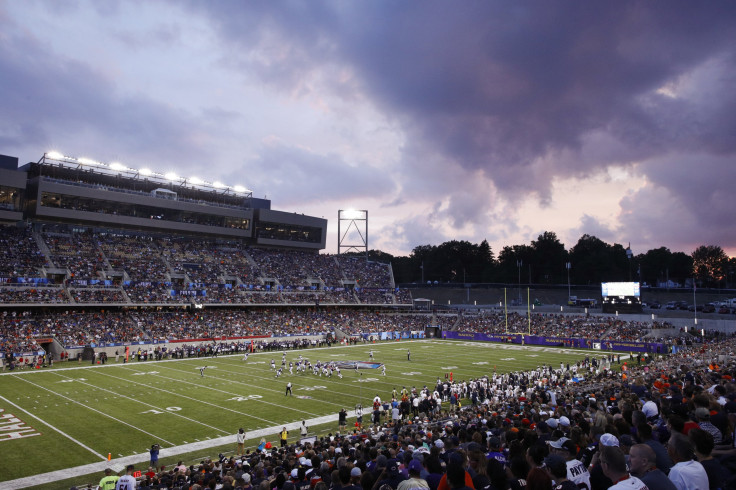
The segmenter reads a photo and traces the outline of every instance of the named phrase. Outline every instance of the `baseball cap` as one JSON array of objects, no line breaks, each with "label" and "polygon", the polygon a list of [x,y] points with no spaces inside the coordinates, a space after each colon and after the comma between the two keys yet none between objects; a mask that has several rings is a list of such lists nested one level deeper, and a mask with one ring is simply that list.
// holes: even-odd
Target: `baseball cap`
[{"label": "baseball cap", "polygon": [[387,463],[387,467],[386,465],[387,471],[391,474],[396,474],[399,472],[398,463],[396,459],[389,459]]},{"label": "baseball cap", "polygon": [[562,437],[555,441],[549,441],[548,444],[552,447],[558,449],[563,449],[563,444],[568,441],[570,441],[570,439],[566,437]]},{"label": "baseball cap", "polygon": [[546,421],[546,422],[549,427],[553,429],[556,429],[558,425],[558,420],[554,418],[551,418]]},{"label": "baseball cap", "polygon": [[619,441],[617,437],[612,434],[608,433],[604,433],[600,438],[600,443],[602,446],[615,447],[619,447]]},{"label": "baseball cap", "polygon": [[562,448],[573,455],[577,453],[577,447],[573,440],[567,440],[562,446]]},{"label": "baseball cap", "polygon": [[418,460],[414,459],[412,459],[410,463],[408,468],[410,472],[416,472],[418,473],[422,471],[423,467],[423,466]]},{"label": "baseball cap", "polygon": [[697,407],[695,411],[695,416],[699,418],[705,418],[710,417],[710,411],[705,407]]},{"label": "baseball cap", "polygon": [[568,417],[563,415],[559,419],[559,424],[564,427],[569,427],[570,425],[570,421]]},{"label": "baseball cap", "polygon": [[441,439],[437,439],[434,444],[437,448],[442,449],[445,447],[444,441]]},{"label": "baseball cap", "polygon": [[560,474],[564,471],[567,465],[565,458],[558,454],[549,454],[544,460],[544,464],[554,472],[554,467],[558,468]]},{"label": "baseball cap", "polygon": [[470,452],[482,452],[483,450],[482,446],[478,443],[473,441],[474,442],[470,442],[467,446],[467,451]]},{"label": "baseball cap", "polygon": [[448,465],[452,464],[460,466],[464,463],[463,456],[457,452],[452,452],[449,457],[448,460]]},{"label": "baseball cap", "polygon": [[356,466],[357,467],[353,467],[351,471],[351,477],[356,477],[361,476],[361,472],[362,473],[360,468]]}]

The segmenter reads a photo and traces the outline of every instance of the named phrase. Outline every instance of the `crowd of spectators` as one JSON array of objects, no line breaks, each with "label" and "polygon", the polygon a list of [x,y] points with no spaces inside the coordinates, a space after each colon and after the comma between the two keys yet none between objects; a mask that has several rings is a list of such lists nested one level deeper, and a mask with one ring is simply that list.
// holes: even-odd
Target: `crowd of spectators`
[{"label": "crowd of spectators", "polygon": [[[75,346],[105,342],[153,341],[235,337],[323,334],[339,329],[347,335],[358,336],[388,332],[424,331],[427,326],[437,326],[443,331],[456,331],[506,334],[504,320],[493,315],[477,316],[450,314],[382,312],[366,310],[353,310],[330,308],[318,308],[313,305],[309,308],[297,307],[277,308],[255,306],[247,309],[226,308],[188,309],[184,308],[125,310],[111,310],[89,313],[79,310],[68,310],[62,313],[31,310],[20,314],[4,311],[0,317],[0,336],[6,343],[6,351],[11,339],[55,335],[63,345]],[[642,339],[658,328],[672,326],[656,322],[644,324],[615,317],[597,317],[582,315],[558,315],[536,314],[532,316],[532,334],[557,336],[564,335],[592,340]],[[117,302],[123,295],[121,290],[113,288],[71,289],[76,301],[81,302],[103,299],[110,302]],[[510,315],[509,332],[526,332],[528,319]],[[249,297],[269,303],[279,296],[274,292],[249,293]],[[681,330],[671,329],[674,340],[697,339]],[[41,288],[58,295],[64,292],[57,288]],[[565,324],[564,328],[554,328],[555,324]],[[89,294],[97,295],[91,298],[85,296]],[[0,287],[0,298],[4,289]],[[309,301],[302,297],[299,301]]]},{"label": "crowd of spectators", "polygon": [[393,285],[390,270],[385,264],[374,262],[369,262],[362,258],[339,255],[336,258],[346,277],[357,281],[358,286],[362,288],[379,288]]},{"label": "crowd of spectators", "polygon": [[254,308],[245,310],[239,309],[214,309],[189,311],[182,309],[160,310],[138,310],[83,312],[71,311],[11,313],[5,312],[0,316],[0,351],[19,353],[26,350],[36,337],[54,337],[65,346],[79,346],[104,343],[222,338],[286,336],[284,335],[327,335],[338,329],[349,335],[357,336],[366,333],[421,330],[433,321],[431,315],[384,314],[333,310],[328,311],[322,310]]},{"label": "crowd of spectators", "polygon": [[[82,288],[38,287],[0,287],[0,302],[67,303],[71,306],[69,293],[76,304],[126,303],[128,296],[133,303],[168,304],[170,309],[159,310],[152,308],[123,311],[109,310],[103,313],[87,314],[78,306],[62,315],[31,309],[32,314],[22,315],[26,322],[42,326],[42,335],[63,335],[59,340],[66,345],[84,345],[94,342],[110,342],[195,339],[226,336],[233,337],[274,335],[319,334],[339,329],[350,336],[391,331],[423,331],[428,326],[437,326],[441,330],[493,334],[522,333],[559,338],[587,339],[591,341],[621,340],[661,342],[667,340],[657,332],[666,330],[669,339],[692,339],[691,335],[665,322],[642,322],[607,316],[536,313],[529,318],[524,314],[490,311],[479,314],[446,312],[430,313],[399,313],[388,311],[337,309],[328,305],[350,302],[354,291],[346,289],[339,291],[267,291],[256,289],[218,287],[206,290],[206,297],[198,289],[178,290],[173,296],[168,288],[147,283],[135,283],[122,289],[115,287]],[[251,304],[251,308],[241,309],[227,307],[190,310],[192,304],[202,302],[229,304]],[[5,311],[0,319],[6,339],[15,320],[15,315]],[[118,321],[106,322],[107,318],[123,319],[130,324],[143,326],[119,331]],[[272,305],[294,305],[285,309],[273,309]],[[174,308],[177,304],[188,308]],[[68,321],[75,317],[82,321]]]},{"label": "crowd of spectators", "polygon": [[562,338],[583,338],[601,340],[636,341],[641,340],[642,336],[651,334],[651,330],[675,328],[670,324],[666,322],[642,322],[623,319],[624,317],[587,315],[569,315],[550,313],[540,313],[529,316],[512,311],[507,314],[502,311],[493,310],[481,314],[473,315],[465,314],[460,317],[452,330],[476,332],[488,334],[497,334],[527,332],[533,335]]},{"label": "crowd of spectators", "polygon": [[127,303],[128,299],[125,294],[120,288],[114,287],[107,288],[105,287],[101,287],[97,288],[69,288],[69,291],[75,303]]},{"label": "crowd of spectators", "polygon": [[76,281],[93,279],[98,280],[103,277],[103,272],[107,267],[103,255],[98,248],[94,235],[90,233],[61,234],[55,233],[43,233],[42,237],[50,252],[49,261],[57,268],[68,269],[68,281]]},{"label": "crowd of spectators", "polygon": [[393,304],[394,300],[393,291],[388,289],[365,289],[361,288],[356,290],[356,294],[361,303],[366,304]]},{"label": "crowd of spectators", "polygon": [[0,228],[0,279],[8,280],[17,277],[37,277],[39,269],[45,266],[48,262],[39,249],[30,229],[10,226],[4,226]]},{"label": "crowd of spectators", "polygon": [[131,235],[101,234],[97,236],[100,248],[113,270],[124,270],[131,281],[145,281],[160,282],[167,281],[170,277],[169,272],[159,242],[151,237],[139,235]]},{"label": "crowd of spectators", "polygon": [[209,283],[214,284],[220,282],[222,273],[218,264],[214,253],[215,247],[208,249],[201,248],[199,243],[194,242],[190,240],[176,240],[172,239],[167,241],[162,244],[162,253],[169,265],[171,273],[188,277],[191,282],[198,283]]},{"label": "crowd of spectators", "polygon": [[[247,248],[242,243],[180,237],[153,236],[123,232],[71,232],[59,227],[52,227],[37,236],[48,248],[48,258],[39,249],[34,234],[29,228],[1,227],[0,239],[4,249],[0,253],[0,282],[28,284],[29,278],[76,289],[66,296],[51,296],[50,301],[86,303],[104,299],[111,294],[98,291],[83,292],[84,287],[122,286],[127,295],[112,294],[114,302],[125,301],[146,304],[161,303],[165,304],[190,303],[193,296],[203,296],[195,302],[220,304],[277,303],[394,304],[408,304],[412,302],[409,291],[393,291],[390,266],[361,259],[297,251]],[[23,288],[0,293],[0,298],[7,302],[43,301],[43,297]],[[43,266],[54,267],[53,274],[44,273]],[[58,274],[59,269],[66,271],[64,277]],[[285,291],[299,294],[280,294]]]},{"label": "crowd of spectators", "polygon": [[0,303],[21,303],[26,304],[30,303],[41,304],[48,304],[69,303],[70,299],[66,289],[58,286],[45,286],[40,284],[35,286],[6,286],[0,287]]},{"label": "crowd of spectators", "polygon": [[6,354],[41,350],[36,342],[37,338],[55,338],[64,346],[83,346],[93,344],[119,342],[128,342],[141,340],[146,336],[138,326],[132,314],[128,312],[93,312],[55,311],[48,313],[33,313],[28,312],[20,314],[4,312],[0,318],[0,350]]},{"label": "crowd of spectators", "polygon": [[346,425],[346,409],[336,416],[339,427],[306,443],[290,436],[279,448],[263,439],[243,452],[204,459],[197,463],[149,467],[140,477],[139,488],[278,490],[445,490],[473,489],[477,490],[656,489],[728,489],[736,487],[736,451],[733,429],[736,418],[736,340],[732,337],[670,355],[653,357],[644,365],[630,365],[627,371],[600,366],[587,379],[573,383],[568,369],[543,366],[534,371],[487,375],[476,379],[451,381],[438,379],[437,386],[416,390],[377,394],[373,409],[368,408],[362,424]]}]

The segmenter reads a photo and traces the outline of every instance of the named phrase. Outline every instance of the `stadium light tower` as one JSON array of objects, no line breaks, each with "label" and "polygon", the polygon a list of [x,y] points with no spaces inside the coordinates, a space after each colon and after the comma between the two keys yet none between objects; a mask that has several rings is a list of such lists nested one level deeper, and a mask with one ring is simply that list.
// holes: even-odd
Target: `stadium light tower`
[{"label": "stadium light tower", "polygon": [[[368,257],[368,210],[362,210],[348,209],[338,211],[338,254],[354,251],[358,252],[365,250],[366,261]],[[353,237],[358,238],[359,243],[350,243],[353,239]],[[343,231],[343,222],[345,222],[345,226]],[[349,239],[347,235],[352,232]]]},{"label": "stadium light tower", "polygon": [[523,260],[517,260],[518,276],[518,304],[521,305],[522,303],[521,299],[520,278],[520,271],[523,264]]}]

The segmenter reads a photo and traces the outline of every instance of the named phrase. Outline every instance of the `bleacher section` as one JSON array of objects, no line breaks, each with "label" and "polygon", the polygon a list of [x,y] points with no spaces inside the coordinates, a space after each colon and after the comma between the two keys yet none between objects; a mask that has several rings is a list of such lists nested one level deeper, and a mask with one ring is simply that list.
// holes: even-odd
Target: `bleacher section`
[{"label": "bleacher section", "polygon": [[27,304],[98,304],[165,305],[177,304],[230,305],[264,304],[343,305],[410,305],[412,300],[409,292],[394,289],[390,266],[362,259],[292,250],[281,250],[246,247],[242,242],[217,239],[159,235],[113,230],[76,232],[57,225],[35,236],[31,229],[8,226],[0,228],[0,303]]}]

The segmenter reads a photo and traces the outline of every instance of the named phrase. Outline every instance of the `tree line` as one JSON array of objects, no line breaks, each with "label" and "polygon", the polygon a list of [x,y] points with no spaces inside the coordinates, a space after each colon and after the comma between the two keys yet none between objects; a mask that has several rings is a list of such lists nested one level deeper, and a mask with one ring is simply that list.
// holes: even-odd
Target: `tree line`
[{"label": "tree line", "polygon": [[690,254],[670,251],[666,246],[635,255],[621,244],[609,244],[592,235],[585,234],[567,251],[554,232],[545,231],[529,244],[505,246],[496,256],[486,239],[479,244],[455,240],[445,242],[439,245],[422,245],[415,247],[409,256],[394,256],[378,250],[368,251],[368,259],[392,264],[396,283],[491,283],[552,285],[568,284],[568,278],[572,285],[597,285],[603,282],[632,281],[649,284],[654,287],[664,283],[674,287],[692,286],[693,278],[698,287],[733,288],[736,272],[736,257],[728,257],[720,246],[702,245]]}]

